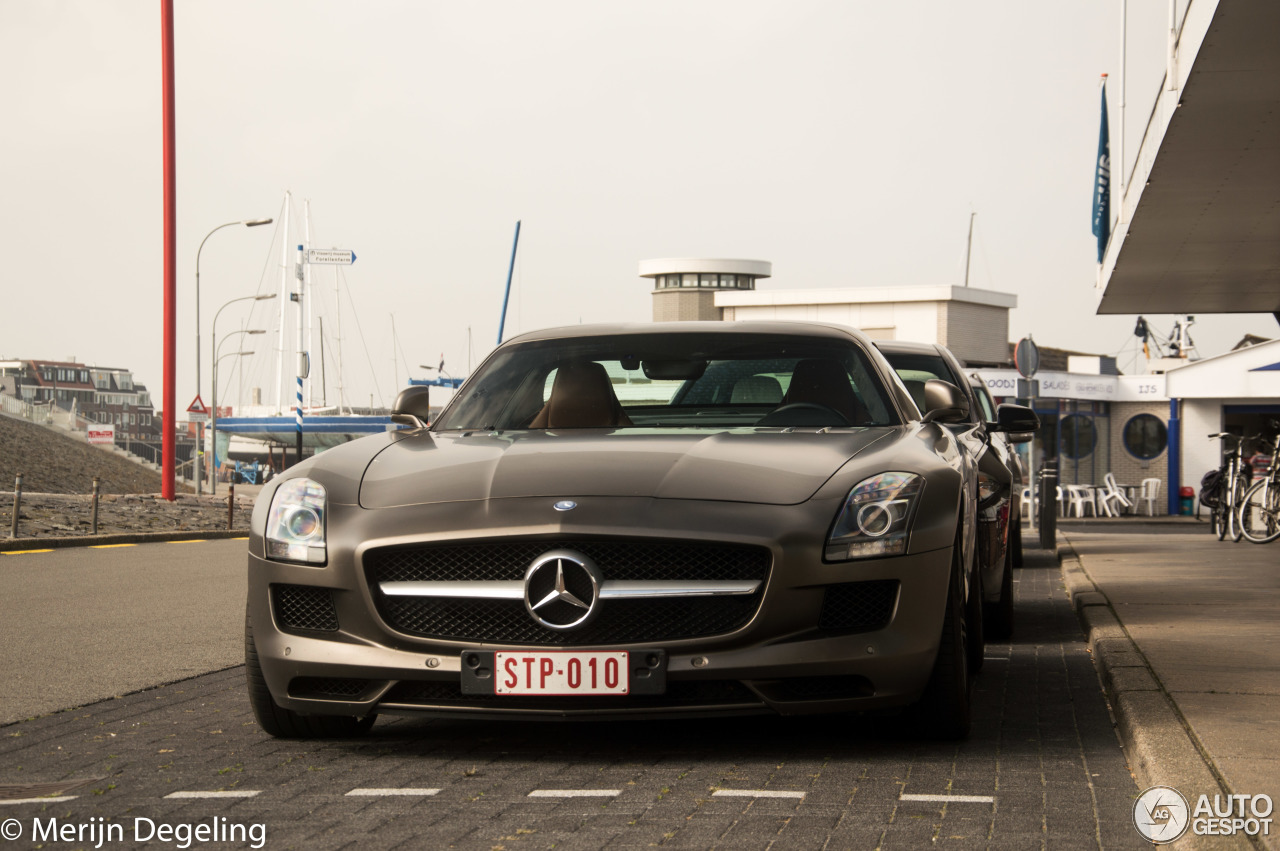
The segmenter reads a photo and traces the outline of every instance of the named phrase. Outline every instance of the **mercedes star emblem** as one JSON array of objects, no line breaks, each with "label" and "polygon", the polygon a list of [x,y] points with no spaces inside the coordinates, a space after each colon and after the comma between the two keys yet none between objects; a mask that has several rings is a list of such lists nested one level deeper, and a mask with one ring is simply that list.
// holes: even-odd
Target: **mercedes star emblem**
[{"label": "mercedes star emblem", "polygon": [[586,555],[570,550],[554,550],[543,554],[532,563],[526,572],[524,597],[527,610],[535,621],[553,630],[569,630],[584,625],[595,615],[602,577],[597,567]]}]

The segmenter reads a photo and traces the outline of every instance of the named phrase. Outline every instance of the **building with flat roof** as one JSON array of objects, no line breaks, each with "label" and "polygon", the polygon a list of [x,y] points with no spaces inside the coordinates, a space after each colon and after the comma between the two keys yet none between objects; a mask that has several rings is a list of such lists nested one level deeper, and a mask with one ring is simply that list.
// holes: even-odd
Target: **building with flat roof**
[{"label": "building with flat roof", "polygon": [[717,295],[729,292],[749,292],[754,290],[757,279],[770,277],[773,271],[769,261],[733,259],[686,258],[643,260],[639,265],[639,276],[653,280],[653,321],[682,321],[719,320],[723,317],[716,301]]}]

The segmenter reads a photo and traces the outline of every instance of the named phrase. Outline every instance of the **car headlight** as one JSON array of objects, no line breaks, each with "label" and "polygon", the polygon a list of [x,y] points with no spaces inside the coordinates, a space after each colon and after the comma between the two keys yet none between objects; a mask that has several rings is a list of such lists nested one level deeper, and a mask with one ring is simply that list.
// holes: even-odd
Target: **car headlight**
[{"label": "car headlight", "polygon": [[862,558],[905,554],[907,550],[908,537],[924,484],[923,476],[904,472],[885,472],[864,480],[851,490],[838,516],[825,548],[825,558],[829,561],[843,561]]},{"label": "car headlight", "polygon": [[326,563],[325,526],[326,492],[322,485],[309,479],[300,478],[287,481],[275,491],[265,529],[266,553],[269,559],[315,564]]}]

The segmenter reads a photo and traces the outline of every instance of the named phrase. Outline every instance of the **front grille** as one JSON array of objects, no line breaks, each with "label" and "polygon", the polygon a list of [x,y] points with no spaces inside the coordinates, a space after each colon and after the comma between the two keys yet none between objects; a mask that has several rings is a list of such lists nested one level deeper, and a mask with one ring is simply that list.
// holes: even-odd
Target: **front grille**
[{"label": "front grille", "polygon": [[899,580],[874,580],[833,585],[825,590],[819,625],[819,629],[846,632],[865,632],[879,630],[887,626],[892,618],[899,590]]},{"label": "front grille", "polygon": [[567,646],[662,642],[715,635],[733,631],[748,623],[760,603],[760,592],[752,595],[684,599],[670,598],[600,601],[598,616],[586,626],[568,631],[553,631],[532,620],[522,601],[399,597],[379,597],[380,613],[391,626],[402,632],[425,637],[510,644]]},{"label": "front grille", "polygon": [[[772,556],[767,548],[748,546],[624,540],[526,540],[513,542],[438,545],[377,549],[363,555],[367,575],[380,615],[393,629],[416,636],[463,641],[555,646],[663,642],[723,634],[743,627],[759,608]],[[759,580],[760,588],[752,595],[691,598],[616,599],[600,601],[598,614],[590,624],[571,631],[553,631],[532,620],[522,600],[492,600],[385,596],[378,591],[380,582],[416,580],[522,580],[529,565],[547,550],[562,548],[579,551],[595,562],[606,580]]]},{"label": "front grille", "polygon": [[277,623],[284,631],[338,631],[339,625],[331,589],[309,586],[286,585],[271,585],[272,606]]},{"label": "front grille", "polygon": [[289,685],[289,694],[294,697],[312,697],[326,699],[354,699],[363,695],[374,681],[363,679],[330,677],[326,678],[316,677],[300,677],[292,680]]},{"label": "front grille", "polygon": [[669,681],[666,693],[659,695],[640,695],[557,697],[504,696],[486,694],[463,694],[457,681],[402,681],[389,691],[382,702],[418,706],[446,706],[483,708],[536,709],[575,709],[588,710],[741,705],[761,705],[760,699],[741,682],[733,680],[709,681]]},{"label": "front grille", "polygon": [[769,569],[770,553],[766,548],[746,545],[707,544],[699,542],[630,540],[556,540],[552,539],[418,545],[409,547],[372,549],[364,554],[363,559],[371,582],[423,580],[450,581],[522,580],[530,564],[539,556],[552,549],[569,549],[582,553],[594,561],[608,580],[765,580]]}]

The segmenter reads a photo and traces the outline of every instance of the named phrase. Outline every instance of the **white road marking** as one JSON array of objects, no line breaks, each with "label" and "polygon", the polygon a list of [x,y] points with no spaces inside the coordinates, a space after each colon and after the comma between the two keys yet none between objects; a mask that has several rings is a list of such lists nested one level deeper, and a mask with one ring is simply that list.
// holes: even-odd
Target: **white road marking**
[{"label": "white road marking", "polygon": [[713,792],[713,797],[747,797],[770,798],[782,798],[801,799],[805,796],[805,792],[797,791],[763,790],[737,790],[719,789]]},{"label": "white road marking", "polygon": [[621,790],[615,789],[583,790],[557,789],[540,789],[529,792],[527,797],[615,797],[621,794]]},{"label": "white road marking", "polygon": [[970,795],[939,795],[917,794],[902,794],[899,800],[904,801],[933,802],[940,803],[994,803],[994,796]]},{"label": "white road marking", "polygon": [[70,796],[42,797],[6,800],[0,800],[0,805],[10,805],[34,803],[50,803],[63,802],[75,799],[78,796],[72,795]]},{"label": "white road marking", "polygon": [[229,791],[183,791],[173,792],[163,797],[167,799],[190,799],[213,798],[247,798],[254,797],[260,794],[260,790],[231,790]]},{"label": "white road marking", "polygon": [[386,796],[432,796],[437,794],[442,790],[438,788],[358,788],[347,792],[345,796],[365,796],[369,797]]}]

